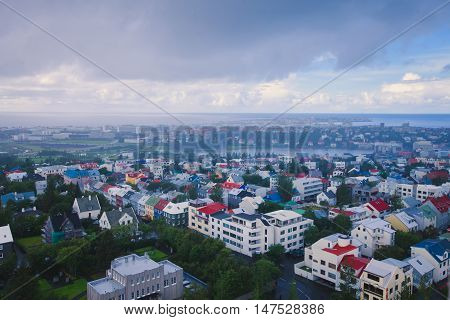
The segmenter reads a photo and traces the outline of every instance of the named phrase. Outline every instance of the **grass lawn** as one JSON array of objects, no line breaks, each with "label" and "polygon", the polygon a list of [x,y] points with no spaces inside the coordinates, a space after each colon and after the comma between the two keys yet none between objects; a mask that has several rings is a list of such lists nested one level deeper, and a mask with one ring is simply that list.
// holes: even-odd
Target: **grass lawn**
[{"label": "grass lawn", "polygon": [[41,245],[43,243],[42,241],[42,237],[40,236],[35,236],[31,237],[18,239],[15,241],[26,251],[28,251],[34,247]]},{"label": "grass lawn", "polygon": [[[78,279],[67,285],[58,288],[54,288],[49,284],[47,280],[43,279],[39,279],[38,283],[41,293],[44,297],[48,294],[52,293],[57,299],[70,299],[68,300],[74,299],[85,291],[87,290],[87,281],[84,279]],[[83,299],[84,295],[79,299]]]},{"label": "grass lawn", "polygon": [[135,253],[139,255],[144,255],[145,252],[147,252],[150,258],[151,259],[157,262],[167,259],[167,255],[163,252],[159,250],[152,247],[153,246],[149,246],[147,247],[146,247],[135,250]]}]

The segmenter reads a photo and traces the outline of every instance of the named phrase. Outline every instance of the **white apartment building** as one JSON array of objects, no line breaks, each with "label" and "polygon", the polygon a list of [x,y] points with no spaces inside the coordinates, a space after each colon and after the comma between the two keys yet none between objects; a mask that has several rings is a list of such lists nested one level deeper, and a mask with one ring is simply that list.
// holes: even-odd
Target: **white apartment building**
[{"label": "white apartment building", "polygon": [[339,233],[337,233],[332,235],[322,238],[309,247],[305,248],[305,256],[304,265],[311,270],[308,276],[311,280],[320,280],[333,285],[336,290],[340,289],[340,269],[342,262],[346,265],[352,266],[355,272],[355,276],[359,276],[365,266],[368,262],[368,260],[360,257],[360,248],[362,244],[359,240],[350,237]]},{"label": "white apartment building", "polygon": [[297,250],[303,247],[303,239],[305,230],[312,226],[313,222],[312,220],[304,218],[300,215],[290,210],[279,210],[264,215],[256,214],[239,213],[232,215],[211,215],[211,228],[210,233],[212,237],[220,239],[224,242],[227,247],[234,251],[250,256],[267,252],[271,245],[282,244],[287,252]]},{"label": "white apartment building", "polygon": [[351,231],[351,236],[356,239],[360,240],[363,244],[361,247],[361,255],[368,257],[373,257],[375,250],[383,246],[389,246],[394,245],[395,237],[395,230],[392,228],[390,223],[379,218],[370,218],[364,220],[360,222],[360,224]]},{"label": "white apartment building", "polygon": [[321,179],[317,178],[298,178],[293,181],[293,186],[299,193],[298,199],[293,199],[293,201],[315,201],[318,194],[320,194],[323,190],[323,184]]},{"label": "white apartment building", "polygon": [[63,175],[67,168],[66,166],[60,165],[53,165],[55,166],[40,167],[35,169],[35,174],[37,174],[45,178],[47,178],[48,175]]},{"label": "white apartment building", "polygon": [[361,299],[368,300],[392,300],[399,299],[403,288],[407,288],[411,293],[413,284],[413,270],[409,263],[390,258],[382,261],[372,259],[366,267],[363,272],[360,279],[361,292],[360,295]]}]

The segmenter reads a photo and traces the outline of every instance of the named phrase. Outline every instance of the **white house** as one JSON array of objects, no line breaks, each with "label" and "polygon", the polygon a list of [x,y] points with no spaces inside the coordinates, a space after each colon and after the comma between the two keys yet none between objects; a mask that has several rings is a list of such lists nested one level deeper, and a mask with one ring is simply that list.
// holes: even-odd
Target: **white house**
[{"label": "white house", "polygon": [[19,170],[16,170],[8,172],[5,173],[7,180],[11,181],[12,182],[20,182],[25,178],[27,177],[27,173],[25,171]]},{"label": "white house", "polygon": [[80,197],[75,199],[73,205],[73,211],[77,213],[80,219],[98,219],[100,214],[101,208],[98,198],[95,194],[94,196],[88,195],[90,196],[86,196]]},{"label": "white house", "polygon": [[356,239],[360,240],[364,244],[361,248],[361,255],[368,257],[373,257],[375,250],[381,247],[386,246],[390,246],[394,245],[395,235],[395,230],[391,228],[390,223],[378,218],[371,218],[363,220],[360,224],[351,231],[351,236]]},{"label": "white house", "polygon": [[253,214],[258,212],[258,209],[261,204],[265,201],[259,196],[256,197],[244,197],[240,203],[239,208],[243,209],[246,213]]},{"label": "white house", "polygon": [[337,233],[332,235],[322,238],[309,247],[305,247],[305,255],[304,266],[310,270],[309,275],[304,274],[311,280],[320,280],[330,284],[337,290],[340,290],[340,272],[342,261],[347,266],[352,264],[357,278],[368,263],[368,259],[362,258],[360,256],[360,248],[362,244],[359,240],[353,238],[339,233]]},{"label": "white house", "polygon": [[449,249],[450,245],[447,239],[440,240],[436,239],[426,239],[411,247],[411,257],[421,256],[427,260],[434,267],[433,274],[433,282],[436,283],[448,278],[449,264]]},{"label": "white house", "polygon": [[412,292],[412,268],[409,263],[390,258],[382,261],[372,259],[366,267],[361,276],[360,281],[361,290],[360,297],[365,300],[392,300],[399,299],[403,288]]},{"label": "white house", "polygon": [[132,225],[137,231],[138,224],[138,220],[135,213],[133,208],[121,208],[105,212],[101,216],[99,220],[99,225],[101,229],[111,229],[119,226]]},{"label": "white house", "polygon": [[335,206],[336,204],[336,194],[331,191],[325,191],[327,192],[322,192],[318,195],[317,196],[317,204],[320,204],[324,202],[328,203],[329,206]]}]

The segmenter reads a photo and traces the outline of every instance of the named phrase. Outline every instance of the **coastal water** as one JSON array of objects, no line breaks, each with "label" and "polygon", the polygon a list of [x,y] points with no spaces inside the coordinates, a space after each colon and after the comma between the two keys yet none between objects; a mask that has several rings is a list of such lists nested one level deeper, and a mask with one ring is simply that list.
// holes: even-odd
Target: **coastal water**
[{"label": "coastal water", "polygon": [[[171,116],[159,113],[81,113],[77,112],[45,113],[32,112],[28,113],[0,112],[0,127],[21,127],[44,126],[91,126],[114,125],[177,125],[181,124],[194,125],[219,125],[232,124],[241,125],[269,123],[277,117],[277,113],[232,113],[228,114],[218,113],[175,113]],[[275,125],[290,122],[295,122],[320,125],[345,123],[353,126],[372,125],[379,125],[383,123],[387,126],[399,126],[406,123],[413,127],[436,128],[450,128],[450,114],[337,114],[290,113],[272,122]]]}]

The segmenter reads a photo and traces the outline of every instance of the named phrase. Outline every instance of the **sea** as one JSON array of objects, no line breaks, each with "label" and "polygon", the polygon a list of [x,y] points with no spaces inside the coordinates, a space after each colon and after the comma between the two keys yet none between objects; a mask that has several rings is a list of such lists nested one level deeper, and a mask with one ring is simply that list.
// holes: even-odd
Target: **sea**
[{"label": "sea", "polygon": [[333,123],[350,123],[354,126],[379,125],[383,123],[387,126],[400,126],[407,123],[412,127],[433,128],[450,128],[450,114],[359,114],[337,113],[290,113],[278,118],[278,114],[274,113],[175,113],[171,114],[157,113],[96,113],[62,112],[51,113],[39,112],[0,112],[0,127],[25,127],[48,126],[98,126],[111,125],[115,126],[122,125],[203,125],[238,124],[246,125],[253,123],[263,124],[266,122],[275,125],[280,123],[295,122],[322,124]]}]

